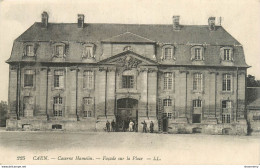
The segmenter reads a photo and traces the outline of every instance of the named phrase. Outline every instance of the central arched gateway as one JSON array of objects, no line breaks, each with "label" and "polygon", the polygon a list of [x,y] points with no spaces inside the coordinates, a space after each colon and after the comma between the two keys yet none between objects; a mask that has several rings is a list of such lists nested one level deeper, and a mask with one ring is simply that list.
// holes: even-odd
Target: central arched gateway
[{"label": "central arched gateway", "polygon": [[137,131],[138,127],[138,107],[138,100],[130,98],[123,98],[117,100],[117,112],[116,117],[117,131],[127,131],[128,129],[130,120],[132,120],[134,123],[134,130]]}]

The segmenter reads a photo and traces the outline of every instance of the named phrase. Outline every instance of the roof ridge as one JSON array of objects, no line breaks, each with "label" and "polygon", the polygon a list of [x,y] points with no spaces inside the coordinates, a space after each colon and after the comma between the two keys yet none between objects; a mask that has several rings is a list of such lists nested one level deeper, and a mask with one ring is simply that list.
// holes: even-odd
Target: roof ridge
[{"label": "roof ridge", "polygon": [[[150,23],[152,24],[145,23],[143,24],[141,23],[142,24],[136,23],[93,23],[87,22],[89,23],[83,23],[86,24],[97,24],[112,25],[131,25],[135,26],[136,25],[147,26],[145,25],[149,26],[147,25],[162,26],[172,26],[172,24],[161,24],[163,23],[154,24]],[[202,26],[204,27],[208,27],[208,25],[194,25],[184,24],[180,24],[180,26],[187,26],[198,27]],[[73,22],[74,23],[70,23],[58,22],[60,23],[54,22],[49,22],[48,24],[73,24],[77,25],[77,23]],[[223,27],[220,25],[216,25],[216,27]],[[41,24],[41,22],[40,22],[36,22],[34,23]]]}]

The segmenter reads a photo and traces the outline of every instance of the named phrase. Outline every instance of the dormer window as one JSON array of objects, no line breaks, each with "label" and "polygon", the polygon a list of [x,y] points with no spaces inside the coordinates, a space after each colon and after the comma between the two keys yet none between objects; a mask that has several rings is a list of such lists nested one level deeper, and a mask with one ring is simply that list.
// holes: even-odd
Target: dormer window
[{"label": "dormer window", "polygon": [[34,56],[34,49],[33,45],[27,45],[26,48],[26,56]]},{"label": "dormer window", "polygon": [[37,43],[29,42],[25,42],[23,46],[23,57],[35,57],[36,55],[37,50],[39,46],[39,44]]},{"label": "dormer window", "polygon": [[231,61],[230,49],[224,49],[224,61]]},{"label": "dormer window", "polygon": [[232,47],[224,47],[220,49],[220,52],[221,60],[225,62],[232,62],[233,60],[233,51]]},{"label": "dormer window", "polygon": [[56,51],[55,52],[58,57],[62,57],[64,54],[64,46],[60,45],[57,45],[56,47]]},{"label": "dormer window", "polygon": [[174,55],[174,47],[171,45],[166,45],[162,47],[162,55],[161,59],[164,60],[173,60],[171,59],[175,60]]},{"label": "dormer window", "polygon": [[167,48],[164,49],[164,59],[167,59],[165,60],[170,59],[172,58],[172,48],[167,47]]},{"label": "dormer window", "polygon": [[201,48],[195,48],[195,60],[201,60],[202,59],[201,52]]},{"label": "dormer window", "polygon": [[66,47],[65,49],[66,45],[63,43],[55,43],[53,46],[53,57],[62,58],[66,56],[65,51]]},{"label": "dormer window", "polygon": [[83,50],[82,58],[94,58],[94,45],[92,44],[86,44],[82,47],[84,47]]},{"label": "dormer window", "polygon": [[201,46],[195,46],[191,48],[191,60],[194,61],[203,61],[204,59],[204,48]]}]

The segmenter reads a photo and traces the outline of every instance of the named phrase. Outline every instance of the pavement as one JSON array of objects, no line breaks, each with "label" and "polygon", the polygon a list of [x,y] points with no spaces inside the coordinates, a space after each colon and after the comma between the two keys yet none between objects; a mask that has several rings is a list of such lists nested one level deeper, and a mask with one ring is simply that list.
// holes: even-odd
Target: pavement
[{"label": "pavement", "polygon": [[[43,155],[54,158],[44,162],[46,164],[56,164],[57,162],[61,164],[74,164],[76,155],[93,157],[98,158],[88,162],[76,162],[79,164],[126,164],[131,161],[124,160],[120,162],[113,160],[113,156],[116,158],[128,155],[135,164],[208,164],[260,164],[260,142],[259,136],[239,136],[217,135],[191,134],[165,134],[126,132],[67,132],[63,131],[35,132],[1,131],[0,134],[0,151],[5,151],[0,153],[0,162],[6,163],[2,159],[15,161],[17,155],[26,155],[30,163],[40,164],[41,162],[33,160],[34,156]],[[74,157],[73,160],[58,161],[58,156]],[[134,160],[134,156],[144,158],[141,160]],[[157,156],[160,161],[155,161]],[[106,157],[111,159],[106,160]]]}]

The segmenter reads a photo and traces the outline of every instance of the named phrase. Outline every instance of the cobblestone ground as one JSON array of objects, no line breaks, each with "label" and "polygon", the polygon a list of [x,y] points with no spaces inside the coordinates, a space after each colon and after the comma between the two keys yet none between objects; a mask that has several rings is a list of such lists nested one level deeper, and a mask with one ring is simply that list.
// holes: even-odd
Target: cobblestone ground
[{"label": "cobblestone ground", "polygon": [[[205,164],[260,164],[260,145],[259,136],[232,136],[214,135],[192,134],[153,134],[147,133],[123,132],[91,132],[64,132],[60,131],[42,132],[12,132],[0,131],[0,156],[2,164],[11,160],[20,163],[40,164],[42,162],[45,164],[68,164],[72,163],[83,164],[147,164]],[[84,161],[76,161],[76,156],[93,158],[93,160]],[[47,156],[49,160],[35,160],[34,156]],[[17,156],[26,156],[26,161],[17,161]],[[59,160],[59,158],[69,158],[73,157],[72,160],[68,159]],[[118,162],[119,157],[125,158]],[[128,156],[131,160],[126,160]],[[140,160],[137,158],[143,158]]]}]

